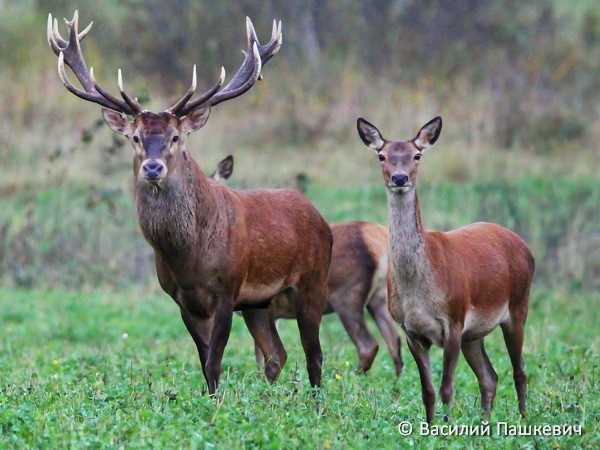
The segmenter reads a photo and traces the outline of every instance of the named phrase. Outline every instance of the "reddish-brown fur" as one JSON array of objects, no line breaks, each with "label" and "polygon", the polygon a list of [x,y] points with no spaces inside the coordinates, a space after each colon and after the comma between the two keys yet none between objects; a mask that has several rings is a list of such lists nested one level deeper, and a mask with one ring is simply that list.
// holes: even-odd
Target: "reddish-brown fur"
[{"label": "reddish-brown fur", "polygon": [[[252,333],[260,336],[267,329],[271,339],[280,342],[276,330],[270,330],[263,312],[270,298],[283,291],[295,290],[300,312],[298,319],[302,339],[305,346],[311,384],[320,384],[321,353],[318,338],[318,328],[326,296],[326,284],[332,241],[331,233],[325,221],[305,197],[294,190],[236,191],[209,179],[204,175],[190,155],[180,158],[165,186],[158,188],[144,181],[136,182],[136,200],[141,228],[146,238],[155,250],[158,277],[162,287],[181,307],[184,320],[196,342],[211,392],[216,385],[220,367],[210,367],[209,347],[222,341],[228,335],[233,309],[242,310]],[[270,356],[265,372],[270,380],[275,380],[283,365],[269,349],[265,349]],[[223,335],[216,343],[209,329],[222,322],[227,325]]]},{"label": "reddish-brown fur", "polygon": [[[328,286],[329,297],[324,313],[337,313],[357,349],[359,360],[359,369],[365,372],[369,370],[378,350],[378,345],[366,326],[364,315],[365,306],[374,319],[384,339],[394,363],[396,374],[400,374],[403,364],[401,354],[401,341],[387,307],[386,294],[386,280],[388,261],[387,251],[388,233],[384,226],[367,222],[356,221],[331,225],[333,240],[332,260],[330,268]],[[269,309],[272,321],[270,326],[275,327],[275,320],[282,318],[292,319],[296,318],[296,306],[287,294],[282,293],[274,298]],[[212,178],[223,181],[231,176],[233,169],[233,157],[229,156],[220,162]],[[264,356],[257,341],[255,347],[257,361],[260,366],[264,363]],[[285,354],[281,354],[281,360],[285,362]]]},{"label": "reddish-brown fur", "polygon": [[[344,327],[356,346],[359,360],[359,369],[364,372],[369,370],[378,351],[378,345],[366,326],[364,314],[365,307],[374,319],[383,337],[394,363],[396,374],[399,375],[403,367],[400,338],[388,311],[386,299],[387,247],[388,234],[386,228],[377,224],[365,222],[348,222],[331,225],[333,236],[333,247],[328,286],[328,302],[324,310],[325,314],[335,312],[340,318]],[[269,309],[273,320],[284,318],[292,319],[296,317],[296,307],[284,293],[274,299]],[[257,362],[262,362],[262,355],[257,346]]]},{"label": "reddish-brown fur", "polygon": [[[99,85],[85,62],[80,43],[89,33],[91,25],[79,33],[77,11],[68,23],[68,40],[58,33],[58,22],[49,15],[47,26],[48,43],[58,58],[58,75],[68,90],[82,99],[102,105],[105,120],[114,131],[129,138],[134,150],[133,171],[137,211],[141,230],[155,252],[157,274],[162,287],[179,304],[184,322],[196,344],[210,394],[217,390],[223,352],[229,336],[234,309],[242,310],[251,333],[255,336],[268,335],[271,341],[281,345],[276,329],[271,329],[266,308],[272,297],[285,290],[294,296],[298,309],[298,323],[311,385],[320,385],[322,356],[319,339],[319,325],[327,293],[327,278],[331,254],[332,238],[328,225],[311,203],[301,193],[291,190],[236,191],[207,178],[186,149],[185,141],[188,134],[206,125],[212,107],[242,95],[250,89],[259,78],[264,64],[278,52],[282,44],[281,22],[273,21],[271,40],[264,45],[260,43],[250,19],[246,18],[247,46],[241,66],[226,85],[224,68],[217,84],[197,97],[195,65],[190,89],[170,107],[158,114],[146,111],[138,101],[124,91],[121,74],[118,78],[121,100],[109,93]],[[271,382],[277,377],[283,364],[278,361],[278,349],[263,348],[268,360],[264,371]],[[65,64],[73,71],[81,87],[73,86],[66,73]]]},{"label": "reddish-brown fur", "polygon": [[492,223],[476,223],[448,232],[427,231],[422,224],[416,188],[418,164],[424,149],[434,144],[441,130],[441,118],[436,118],[425,125],[412,141],[388,141],[382,138],[378,130],[363,119],[358,120],[359,133],[364,142],[376,150],[380,159],[384,181],[387,187],[390,216],[390,265],[388,275],[388,301],[391,314],[401,325],[407,334],[409,347],[419,368],[424,402],[428,421],[432,421],[435,407],[435,394],[431,380],[428,350],[432,343],[444,348],[444,368],[440,393],[444,404],[449,408],[453,395],[453,377],[460,349],[479,380],[483,413],[488,415],[492,407],[496,389],[497,376],[484,349],[483,338],[497,326],[501,325],[513,367],[520,412],[525,414],[526,379],[522,359],[523,332],[528,310],[528,298],[534,271],[534,259],[525,242],[512,231]]}]

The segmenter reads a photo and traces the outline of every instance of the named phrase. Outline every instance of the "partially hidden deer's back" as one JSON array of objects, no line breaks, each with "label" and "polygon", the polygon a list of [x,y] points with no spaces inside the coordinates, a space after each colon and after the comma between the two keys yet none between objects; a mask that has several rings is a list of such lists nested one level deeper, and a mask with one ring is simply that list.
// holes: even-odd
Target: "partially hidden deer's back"
[{"label": "partially hidden deer's back", "polygon": [[334,240],[328,285],[331,296],[337,291],[354,288],[368,290],[362,294],[370,298],[376,290],[381,289],[385,286],[385,278],[387,271],[387,247],[388,235],[387,228],[379,224],[357,221],[342,223],[331,225]]},{"label": "partially hidden deer's back", "polygon": [[[332,257],[328,281],[328,296],[346,296],[350,290],[359,290],[361,298],[368,297],[367,301],[376,293],[381,293],[385,288],[385,279],[387,272],[387,247],[388,235],[387,228],[381,225],[367,222],[355,221],[330,225],[333,239]],[[295,306],[290,298],[284,293],[273,300],[271,308],[272,315],[276,318],[296,318]],[[332,312],[331,304],[327,304],[325,312]]]}]

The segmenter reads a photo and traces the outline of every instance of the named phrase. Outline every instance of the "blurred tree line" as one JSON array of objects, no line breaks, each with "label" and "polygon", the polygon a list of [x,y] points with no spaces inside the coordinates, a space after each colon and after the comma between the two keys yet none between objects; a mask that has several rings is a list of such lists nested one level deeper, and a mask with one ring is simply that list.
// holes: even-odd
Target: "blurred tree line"
[{"label": "blurred tree line", "polygon": [[[46,14],[51,11],[58,17],[70,17],[75,7],[80,8],[82,27],[92,18],[96,24],[85,51],[101,55],[101,73],[123,65],[130,77],[143,75],[170,96],[189,81],[192,64],[198,63],[200,79],[207,84],[212,83],[222,63],[231,73],[242,59],[238,51],[244,44],[244,15],[253,17],[260,39],[268,39],[272,18],[283,19],[284,49],[278,60],[278,73],[307,94],[328,95],[340,70],[361,72],[367,79],[377,76],[405,85],[417,84],[424,77],[432,81],[441,98],[452,95],[454,83],[460,82],[488,91],[494,104],[494,137],[500,146],[509,147],[516,141],[554,138],[560,142],[581,138],[590,117],[597,118],[598,93],[600,89],[600,3],[594,0],[561,1],[557,0],[331,0],[250,0],[228,1],[196,0],[105,0],[101,2],[89,0],[0,0],[2,15],[0,21],[1,69],[17,73],[35,68],[36,56],[42,53]],[[324,75],[333,81],[323,82]]]}]

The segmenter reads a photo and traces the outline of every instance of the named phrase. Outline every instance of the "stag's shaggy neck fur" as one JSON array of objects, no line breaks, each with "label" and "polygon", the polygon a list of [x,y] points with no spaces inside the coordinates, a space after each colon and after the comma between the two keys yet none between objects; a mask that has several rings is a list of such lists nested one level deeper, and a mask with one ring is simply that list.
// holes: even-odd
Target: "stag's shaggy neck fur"
[{"label": "stag's shaggy neck fur", "polygon": [[136,182],[136,203],[140,226],[145,237],[152,246],[163,255],[182,256],[201,245],[200,240],[206,237],[207,232],[215,221],[217,212],[216,201],[209,181],[200,169],[195,161],[188,156],[180,159],[174,171],[164,181],[160,187],[144,182]]}]

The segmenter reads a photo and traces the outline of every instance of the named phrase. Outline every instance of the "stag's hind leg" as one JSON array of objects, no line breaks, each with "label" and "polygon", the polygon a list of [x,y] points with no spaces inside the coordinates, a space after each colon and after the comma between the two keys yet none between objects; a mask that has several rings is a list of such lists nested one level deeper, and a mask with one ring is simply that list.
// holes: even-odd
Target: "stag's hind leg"
[{"label": "stag's hind leg", "polygon": [[526,413],[526,403],[527,377],[524,368],[522,354],[524,338],[524,321],[516,321],[512,320],[501,325],[506,346],[509,354],[513,369],[513,375],[515,387],[518,399],[519,410],[523,417]]},{"label": "stag's hind leg", "polygon": [[389,352],[393,360],[395,368],[396,376],[400,376],[403,366],[401,351],[401,340],[393,320],[387,307],[385,295],[377,295],[373,297],[367,306],[367,308],[374,319],[383,337]]},{"label": "stag's hind leg", "polygon": [[478,380],[481,396],[481,406],[484,414],[487,418],[491,411],[496,393],[497,380],[498,378],[496,373],[485,350],[483,339],[462,343],[462,351],[469,365],[474,372]]},{"label": "stag's hind leg", "polygon": [[309,378],[311,386],[320,386],[321,382],[322,351],[320,344],[319,333],[321,318],[326,302],[326,294],[327,290],[326,279],[320,279],[320,277],[310,277],[314,280],[305,281],[299,285],[297,292],[291,294],[295,301],[297,312],[297,319],[302,345],[305,353]]},{"label": "stag's hind leg", "polygon": [[276,329],[274,321],[269,313],[268,309],[243,310],[243,316],[247,326],[251,333],[255,341],[255,352],[258,364],[259,362],[259,353],[264,361],[264,369],[265,375],[270,382],[274,382],[280,373],[287,359],[287,355]]}]

